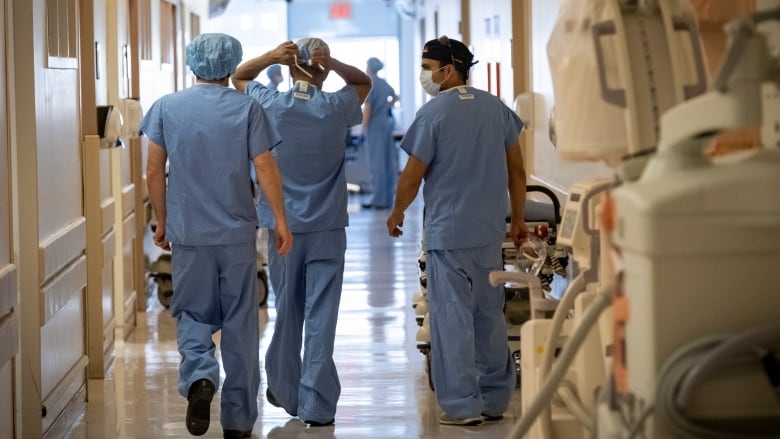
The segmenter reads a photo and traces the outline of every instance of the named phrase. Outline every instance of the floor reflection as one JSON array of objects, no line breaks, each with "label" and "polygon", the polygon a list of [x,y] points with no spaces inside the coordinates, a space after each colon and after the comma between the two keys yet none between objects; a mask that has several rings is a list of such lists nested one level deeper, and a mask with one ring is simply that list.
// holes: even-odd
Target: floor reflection
[{"label": "floor reflection", "polygon": [[[411,296],[418,289],[417,262],[420,252],[421,206],[416,202],[407,213],[403,237],[397,240],[388,237],[385,226],[387,211],[361,210],[359,197],[350,198],[350,222],[344,282],[335,351],[342,387],[335,426],[309,428],[280,409],[269,405],[263,398],[263,382],[258,402],[260,418],[254,428],[254,437],[259,438],[481,438],[505,437],[519,414],[521,392],[517,391],[512,406],[502,422],[472,428],[441,426],[437,423],[440,411],[430,390],[424,368],[424,358],[416,348],[415,337],[418,328],[411,305]],[[175,339],[175,322],[155,296],[147,299],[147,311],[139,315],[139,324],[128,340],[116,342],[116,358],[105,379],[89,381],[87,408],[69,432],[69,438],[174,438],[189,437],[184,424],[186,401],[176,390],[177,372],[179,360]],[[272,334],[275,315],[272,291],[266,308],[262,309],[260,319],[261,359]],[[219,423],[218,394],[213,404],[211,428],[204,438],[222,437]]]}]

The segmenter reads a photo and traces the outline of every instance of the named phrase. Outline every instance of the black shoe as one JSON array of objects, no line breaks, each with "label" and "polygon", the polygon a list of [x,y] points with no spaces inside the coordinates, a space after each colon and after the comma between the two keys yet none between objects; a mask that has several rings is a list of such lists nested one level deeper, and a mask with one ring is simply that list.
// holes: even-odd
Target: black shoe
[{"label": "black shoe", "polygon": [[503,419],[503,415],[491,416],[483,413],[481,416],[483,422],[492,422],[499,421]]},{"label": "black shoe", "polygon": [[[275,398],[275,397],[271,391],[270,388],[267,388],[266,393],[266,398],[269,403],[274,406],[280,408],[284,408]],[[297,416],[297,413],[295,413],[291,412],[286,409],[284,409],[290,416],[295,417]]]},{"label": "black shoe", "polygon": [[188,403],[186,417],[186,426],[189,433],[195,436],[199,436],[203,435],[208,431],[210,420],[210,405],[215,392],[215,387],[213,383],[206,379],[199,379],[192,384],[189,390],[188,397]]},{"label": "black shoe", "polygon": [[235,439],[252,438],[252,430],[243,431],[239,430],[235,430],[223,429],[223,437],[226,439]]},{"label": "black shoe", "polygon": [[371,209],[373,206],[370,204],[361,204],[361,207],[364,209]]},{"label": "black shoe", "polygon": [[335,419],[331,419],[330,421],[325,422],[321,422],[310,420],[303,420],[304,423],[309,425],[312,427],[320,427],[333,425],[335,421]]}]

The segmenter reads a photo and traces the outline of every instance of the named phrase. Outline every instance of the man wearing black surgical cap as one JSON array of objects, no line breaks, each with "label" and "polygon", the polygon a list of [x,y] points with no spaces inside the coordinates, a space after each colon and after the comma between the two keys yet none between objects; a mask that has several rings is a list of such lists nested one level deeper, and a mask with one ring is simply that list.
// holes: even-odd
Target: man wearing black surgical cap
[{"label": "man wearing black surgical cap", "polygon": [[[148,190],[157,224],[154,239],[156,245],[172,252],[172,274],[174,289],[170,312],[177,322],[177,343],[180,356],[178,390],[188,401],[185,424],[190,434],[197,436],[205,434],[209,428],[211,401],[220,383],[220,364],[215,356],[214,333],[221,330],[220,348],[225,377],[221,391],[221,422],[225,438],[248,438],[258,417],[259,363],[258,299],[255,239],[257,219],[250,182],[250,163],[254,164],[256,175],[276,219],[275,240],[279,254],[290,252],[293,238],[287,225],[279,171],[270,149],[281,141],[260,105],[246,95],[227,87],[229,78],[241,60],[242,48],[236,39],[228,35],[207,33],[198,36],[186,47],[186,62],[197,78],[195,86],[162,97],[153,104],[140,125],[149,140],[147,171]],[[166,161],[170,169],[166,176]]]},{"label": "man wearing black surgical cap", "polygon": [[502,246],[506,231],[506,213],[511,205],[511,235],[516,247],[520,245],[528,232],[524,221],[525,185],[524,165],[518,141],[523,124],[516,114],[493,95],[466,85],[474,57],[462,42],[444,37],[427,42],[422,50],[420,84],[434,98],[421,107],[401,142],[401,148],[409,154],[409,159],[399,179],[394,207],[387,221],[388,233],[396,238],[402,234],[404,211],[411,204],[424,180],[426,260],[431,341],[431,375],[437,399],[443,411],[439,423],[449,425],[477,425],[485,421],[500,420],[508,407],[515,384],[516,372],[507,343],[507,334],[503,313],[504,297],[503,286],[493,287],[488,280],[489,272],[503,269]]}]

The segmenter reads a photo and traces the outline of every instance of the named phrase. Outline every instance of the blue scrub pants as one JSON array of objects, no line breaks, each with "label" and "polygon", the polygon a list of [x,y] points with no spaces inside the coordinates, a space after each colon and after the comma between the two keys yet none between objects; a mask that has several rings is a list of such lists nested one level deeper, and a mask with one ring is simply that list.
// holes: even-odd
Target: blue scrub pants
[{"label": "blue scrub pants", "polygon": [[392,135],[392,125],[376,127],[374,130],[370,125],[366,138],[366,145],[369,161],[369,167],[371,174],[372,194],[367,204],[380,208],[391,208],[394,201],[394,193],[397,179],[398,167],[397,150]]},{"label": "blue scrub pants", "polygon": [[[273,239],[269,239],[268,251],[270,280],[275,292],[275,307],[277,314],[272,338],[266,353],[265,365],[268,385],[275,398],[286,411],[308,421],[328,422],[334,419],[341,388],[333,356],[335,334],[343,280],[346,234],[344,229],[294,234],[294,244],[291,252],[279,258]],[[305,326],[305,341],[301,360],[302,334]],[[275,236],[272,230],[268,236]]]},{"label": "blue scrub pants", "polygon": [[259,323],[256,257],[255,242],[249,242],[234,245],[196,246],[172,245],[172,277],[174,292],[171,304],[171,313],[177,320],[177,340],[181,361],[179,368],[178,390],[185,398],[193,382],[205,378],[219,387],[220,367],[215,355],[215,345],[211,336],[221,328],[220,349],[225,375],[221,391],[221,424],[224,429],[247,430],[252,428],[258,416],[257,398],[259,387]]},{"label": "blue scrub pants", "polygon": [[503,314],[504,296],[503,286],[494,287],[489,284],[488,276],[491,271],[502,270],[501,243],[481,247],[451,250],[428,250],[427,255],[429,313],[431,330],[431,367],[432,379],[439,404],[447,415],[458,418],[478,417],[482,414],[496,416],[503,414],[508,407],[515,386],[516,374],[507,341],[507,332]]}]

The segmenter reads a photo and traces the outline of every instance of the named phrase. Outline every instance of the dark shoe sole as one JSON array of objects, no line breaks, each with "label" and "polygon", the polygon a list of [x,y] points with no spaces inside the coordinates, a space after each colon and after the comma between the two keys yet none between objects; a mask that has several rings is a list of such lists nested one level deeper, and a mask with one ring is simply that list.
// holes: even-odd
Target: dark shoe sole
[{"label": "dark shoe sole", "polygon": [[503,415],[493,416],[491,416],[483,414],[482,417],[482,421],[485,422],[493,422],[500,421],[503,419]]},{"label": "dark shoe sole", "polygon": [[210,422],[210,405],[215,392],[215,387],[213,383],[205,379],[194,381],[189,390],[186,418],[186,427],[189,433],[195,436],[203,436],[208,430]]},{"label": "dark shoe sole", "polygon": [[237,439],[252,438],[252,430],[243,431],[239,430],[235,430],[223,429],[223,437],[226,439]]},{"label": "dark shoe sole", "polygon": [[304,423],[309,425],[312,427],[321,427],[333,425],[335,423],[335,419],[331,419],[330,421],[325,422],[321,422],[310,420],[305,420],[303,421]]}]

